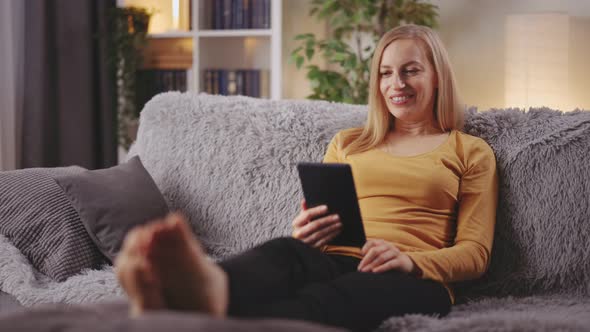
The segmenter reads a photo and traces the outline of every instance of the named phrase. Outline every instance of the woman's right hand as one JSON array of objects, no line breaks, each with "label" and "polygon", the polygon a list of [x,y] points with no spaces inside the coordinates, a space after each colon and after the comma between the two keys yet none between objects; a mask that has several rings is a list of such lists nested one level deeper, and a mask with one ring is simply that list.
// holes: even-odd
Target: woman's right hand
[{"label": "woman's right hand", "polygon": [[341,231],[342,225],[339,216],[336,214],[326,215],[328,211],[326,204],[308,209],[305,200],[303,200],[301,206],[301,211],[295,218],[292,223],[294,230],[292,236],[313,247],[321,247],[337,236]]}]

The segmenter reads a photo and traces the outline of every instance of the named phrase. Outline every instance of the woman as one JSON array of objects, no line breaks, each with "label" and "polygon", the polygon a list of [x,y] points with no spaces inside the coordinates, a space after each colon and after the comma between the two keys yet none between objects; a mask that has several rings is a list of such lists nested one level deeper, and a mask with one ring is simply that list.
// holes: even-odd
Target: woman
[{"label": "woman", "polygon": [[137,315],[146,310],[167,309],[207,312],[215,316],[274,317],[307,320],[357,330],[371,330],[389,316],[416,313],[447,315],[454,300],[450,283],[480,277],[487,269],[492,245],[497,197],[497,183],[494,153],[483,140],[460,132],[463,111],[458,102],[454,79],[445,50],[436,34],[428,28],[408,24],[385,33],[377,46],[371,67],[370,95],[368,119],[364,128],[344,130],[336,135],[328,147],[324,161],[347,163],[352,167],[368,242],[362,249],[327,245],[340,231],[341,225],[337,215],[328,215],[325,205],[307,209],[304,201],[300,212],[293,222],[293,238],[275,239],[219,264],[208,261],[183,217],[176,214],[168,216],[166,220],[139,227],[130,233],[116,262],[117,274],[130,299],[132,315]]}]

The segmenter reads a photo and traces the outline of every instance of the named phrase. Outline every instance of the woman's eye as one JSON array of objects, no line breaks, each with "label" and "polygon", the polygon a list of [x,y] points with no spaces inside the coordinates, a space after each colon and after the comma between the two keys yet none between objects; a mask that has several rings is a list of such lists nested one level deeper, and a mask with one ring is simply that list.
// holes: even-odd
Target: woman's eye
[{"label": "woman's eye", "polygon": [[391,72],[381,72],[380,75],[383,76],[387,76],[391,75]]},{"label": "woman's eye", "polygon": [[418,70],[416,69],[411,69],[403,71],[407,74],[413,75],[414,74],[418,73]]}]

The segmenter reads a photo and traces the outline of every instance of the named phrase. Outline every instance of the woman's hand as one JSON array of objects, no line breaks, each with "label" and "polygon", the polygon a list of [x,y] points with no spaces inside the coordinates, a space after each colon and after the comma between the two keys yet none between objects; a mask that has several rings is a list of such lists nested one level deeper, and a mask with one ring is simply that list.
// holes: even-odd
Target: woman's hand
[{"label": "woman's hand", "polygon": [[301,206],[301,211],[295,218],[292,223],[294,230],[292,236],[313,247],[320,247],[326,244],[340,233],[342,225],[338,215],[334,214],[325,216],[328,211],[327,206],[323,205],[307,209],[305,200],[303,200]]},{"label": "woman's hand", "polygon": [[362,249],[363,258],[358,266],[358,270],[362,272],[372,272],[376,273],[383,272],[390,270],[398,270],[407,273],[415,274],[417,269],[414,263],[409,256],[402,252],[393,244],[384,240],[378,239],[368,239]]}]

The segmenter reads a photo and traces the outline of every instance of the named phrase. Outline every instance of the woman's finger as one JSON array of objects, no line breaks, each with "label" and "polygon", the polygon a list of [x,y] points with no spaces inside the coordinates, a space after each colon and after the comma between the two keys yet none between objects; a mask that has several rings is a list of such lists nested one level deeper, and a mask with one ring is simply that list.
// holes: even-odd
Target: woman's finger
[{"label": "woman's finger", "polygon": [[338,227],[337,229],[328,234],[324,237],[318,241],[314,244],[311,246],[318,248],[327,244],[333,239],[341,233],[341,227]]},{"label": "woman's finger", "polygon": [[307,212],[303,211],[296,216],[292,222],[292,224],[293,228],[297,229],[297,228],[301,227],[309,222],[309,216]]},{"label": "woman's finger", "polygon": [[362,272],[368,272],[373,270],[374,268],[394,259],[398,256],[397,255],[395,251],[390,249],[391,248],[387,248],[387,249],[381,252],[380,253],[373,261],[363,267]]},{"label": "woman's finger", "polygon": [[362,246],[361,253],[364,255],[366,255],[369,250],[373,247],[377,245],[378,245],[378,241],[375,239],[368,239],[363,247]]},{"label": "woman's finger", "polygon": [[378,266],[373,268],[371,271],[374,273],[378,273],[385,272],[391,270],[399,269],[401,265],[401,261],[396,257],[396,258],[388,261]]},{"label": "woman's finger", "polygon": [[309,235],[309,236],[304,238],[303,242],[304,242],[313,246],[316,246],[316,244],[333,233],[333,232],[340,231],[342,226],[342,224],[338,221],[325,227]]},{"label": "woman's finger", "polygon": [[301,227],[307,224],[318,217],[324,215],[327,211],[327,205],[322,205],[308,209],[302,210],[299,214],[293,221],[292,225],[296,228],[297,227]]},{"label": "woman's finger", "polygon": [[341,225],[337,223],[336,227],[333,228],[321,238],[314,243],[310,244],[313,247],[318,248],[327,244],[333,239],[341,233]]},{"label": "woman's finger", "polygon": [[328,212],[328,208],[327,205],[320,205],[318,206],[314,206],[316,207],[306,209],[305,211],[308,212],[311,219],[312,220],[313,220],[324,215]]},{"label": "woman's finger", "polygon": [[387,248],[379,246],[374,246],[369,249],[367,253],[363,256],[363,258],[359,264],[358,269],[359,271],[363,271],[366,266],[373,262],[374,259],[383,252]]},{"label": "woman's finger", "polygon": [[330,215],[325,217],[314,220],[299,228],[295,230],[296,234],[297,234],[297,238],[304,239],[321,230],[334,224],[339,222],[339,218],[338,215]]}]

